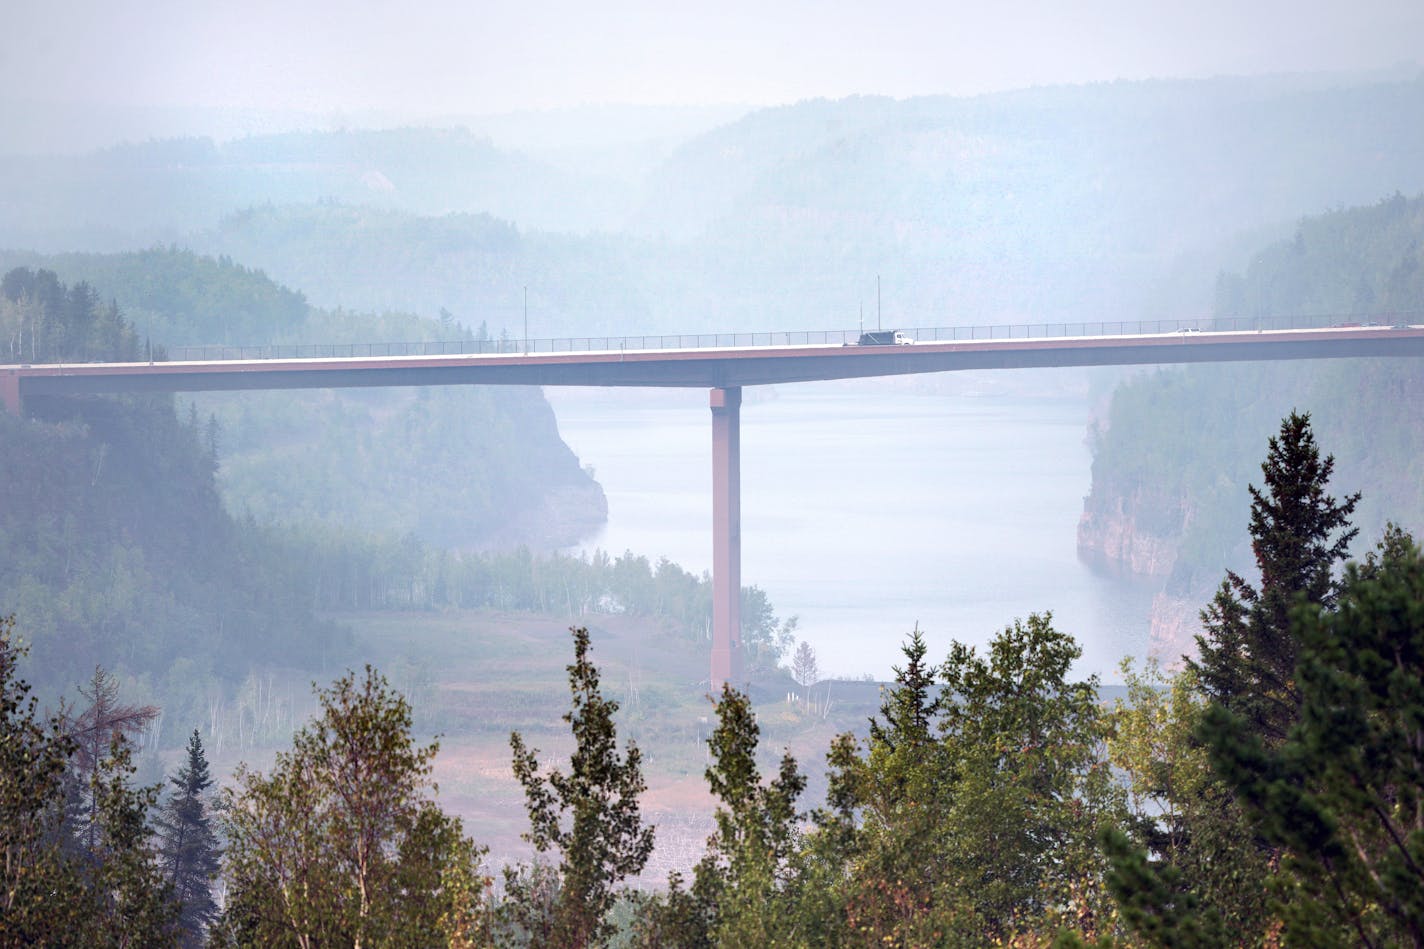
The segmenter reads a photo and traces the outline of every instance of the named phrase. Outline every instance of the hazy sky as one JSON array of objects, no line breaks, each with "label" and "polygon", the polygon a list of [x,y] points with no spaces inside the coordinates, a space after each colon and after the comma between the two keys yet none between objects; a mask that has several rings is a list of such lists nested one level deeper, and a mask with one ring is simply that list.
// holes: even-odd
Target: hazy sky
[{"label": "hazy sky", "polygon": [[1419,61],[1424,43],[1424,0],[1334,0],[1038,0],[848,3],[837,0],[725,0],[711,5],[661,0],[500,0],[307,0],[17,0],[0,35],[0,98],[117,105],[204,106],[321,111],[375,109],[413,114],[484,113],[596,103],[771,103],[854,94],[972,93],[1039,84],[1148,77],[1381,68]]}]

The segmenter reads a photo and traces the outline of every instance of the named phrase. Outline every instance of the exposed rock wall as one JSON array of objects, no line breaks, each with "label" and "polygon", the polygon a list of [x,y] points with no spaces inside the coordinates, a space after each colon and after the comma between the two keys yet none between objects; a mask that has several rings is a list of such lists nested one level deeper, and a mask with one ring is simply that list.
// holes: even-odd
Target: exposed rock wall
[{"label": "exposed rock wall", "polygon": [[1140,492],[1103,498],[1106,493],[1095,486],[1094,491],[1085,501],[1085,507],[1078,526],[1077,543],[1080,558],[1114,572],[1145,578],[1161,578],[1169,575],[1177,558],[1180,530],[1164,534],[1156,524],[1149,526],[1140,512],[1158,510],[1144,505]]},{"label": "exposed rock wall", "polygon": [[1197,650],[1195,637],[1201,633],[1200,611],[1203,604],[1187,598],[1164,592],[1160,592],[1153,598],[1148,653],[1168,668],[1178,668],[1184,656],[1195,657]]}]

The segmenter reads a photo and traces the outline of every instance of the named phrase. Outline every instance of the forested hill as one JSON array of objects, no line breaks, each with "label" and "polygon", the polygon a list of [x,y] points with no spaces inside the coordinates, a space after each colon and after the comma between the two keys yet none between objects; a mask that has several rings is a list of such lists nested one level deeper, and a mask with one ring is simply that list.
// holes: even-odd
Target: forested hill
[{"label": "forested hill", "polygon": [[[1363,492],[1354,522],[1361,528],[1357,552],[1376,542],[1387,517],[1416,532],[1424,525],[1424,497],[1419,493],[1418,462],[1424,455],[1424,422],[1417,409],[1424,401],[1424,365],[1412,358],[1188,367],[1145,374],[1119,386],[1095,438],[1092,487],[1080,526],[1080,551],[1130,569],[1170,576],[1169,589],[1196,597],[1219,582],[1224,568],[1246,569],[1251,558],[1236,535],[1248,512],[1247,483],[1260,484],[1259,447],[1289,410],[1309,411],[1319,444],[1337,459],[1331,488],[1337,496]],[[1216,286],[1216,313],[1222,317],[1328,313],[1341,322],[1424,322],[1424,197],[1395,196],[1372,206],[1334,212],[1302,221],[1292,238],[1261,250],[1242,273],[1222,274]]]},{"label": "forested hill", "polygon": [[[91,673],[96,663],[141,683],[140,692],[163,694],[175,713],[201,721],[209,685],[239,679],[255,663],[317,668],[341,658],[348,637],[313,617],[307,592],[299,587],[291,558],[302,554],[274,545],[254,523],[235,521],[223,510],[214,479],[216,460],[211,432],[198,418],[177,415],[169,395],[114,398],[29,398],[24,419],[0,412],[0,615],[16,614],[32,644],[33,679],[49,699]],[[0,294],[0,335],[8,345],[23,345],[30,360],[134,358],[142,343],[123,313],[84,283],[65,287],[52,273],[16,270],[6,274]]]},{"label": "forested hill", "polygon": [[[463,547],[483,546],[495,541],[546,548],[566,545],[600,526],[607,513],[602,491],[559,437],[553,413],[538,389],[519,387],[452,387],[447,389],[208,394],[181,400],[194,403],[202,420],[214,419],[220,486],[229,511],[252,514],[260,523],[324,526],[397,536],[412,533],[433,545]],[[47,267],[68,282],[85,282],[102,301],[116,301],[137,334],[171,345],[210,342],[356,342],[452,338],[466,332],[461,327],[393,312],[377,316],[309,308],[303,295],[227,258],[210,258],[173,248],[112,255],[0,253],[0,267]]]},{"label": "forested hill", "polygon": [[11,183],[0,217],[3,244],[50,250],[114,250],[179,236],[211,225],[222,216],[253,205],[299,203],[330,200],[434,214],[452,211],[484,211],[533,226],[585,228],[607,223],[607,205],[619,192],[601,180],[597,185],[519,153],[505,150],[466,130],[403,128],[261,135],[225,142],[204,138],[184,138],[119,145],[82,155],[46,156],[0,154],[0,178]]},{"label": "forested hill", "polygon": [[573,237],[523,228],[487,214],[449,214],[431,218],[393,209],[328,203],[254,207],[225,217],[216,227],[188,238],[195,248],[257,264],[276,278],[302,287],[318,307],[378,311],[391,310],[436,315],[443,311],[468,326],[486,325],[491,334],[522,335],[526,288],[530,333],[536,338],[583,335],[623,335],[656,330],[648,300],[648,281],[659,269],[660,252],[649,242],[600,236]]},{"label": "forested hill", "polygon": [[761,110],[632,164],[653,170],[626,178],[590,166],[581,178],[463,132],[412,129],[256,137],[234,142],[149,142],[68,158],[0,157],[12,199],[0,205],[0,245],[65,251],[117,249],[170,241],[258,266],[324,308],[412,311],[434,320],[443,308],[470,327],[521,328],[523,287],[529,290],[531,332],[537,336],[580,336],[619,332],[796,329],[855,326],[861,305],[872,306],[880,274],[884,319],[899,326],[1200,316],[1211,304],[1211,279],[1245,251],[1281,236],[1303,214],[1424,190],[1424,77],[1398,81],[1336,75],[1108,83],[959,98],[820,100]]},{"label": "forested hill", "polygon": [[1384,83],[1332,76],[1125,82],[1034,89],[978,97],[868,98],[805,102],[755,113],[691,141],[666,161],[650,181],[634,232],[675,237],[699,252],[704,297],[693,296],[683,309],[695,312],[710,294],[722,319],[742,329],[763,313],[800,315],[803,324],[854,323],[858,303],[871,304],[880,274],[886,320],[896,326],[1198,316],[1210,306],[1211,280],[1242,253],[1286,233],[1302,215],[1371,202],[1397,189],[1411,195],[1424,188],[1424,76]]}]

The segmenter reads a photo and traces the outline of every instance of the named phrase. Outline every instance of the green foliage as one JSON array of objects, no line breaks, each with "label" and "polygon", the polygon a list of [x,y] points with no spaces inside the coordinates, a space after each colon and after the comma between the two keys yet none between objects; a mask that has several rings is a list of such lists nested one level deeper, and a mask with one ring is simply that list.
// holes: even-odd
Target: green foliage
[{"label": "green foliage", "polygon": [[[559,437],[553,413],[537,389],[506,386],[459,386],[428,389],[211,394],[193,397],[197,412],[223,440],[218,487],[231,510],[250,512],[258,521],[417,535],[432,543],[466,548],[523,539],[551,547],[564,546],[603,521],[607,507],[600,490]],[[475,335],[463,327],[411,315],[410,306],[377,315],[312,310],[302,295],[224,257],[214,259],[171,247],[113,255],[71,254],[32,259],[77,283],[92,296],[119,301],[130,327],[171,346],[214,344],[233,346],[474,340]],[[10,326],[0,310],[0,331]],[[0,332],[1,342],[17,333]]]},{"label": "green foliage", "polygon": [[1123,816],[1122,793],[1102,752],[1106,726],[1098,705],[1096,680],[1070,681],[1068,670],[1080,652],[1072,638],[1053,629],[1050,615],[1033,614],[996,635],[985,657],[956,642],[942,666],[926,665],[924,641],[917,629],[903,648],[906,657],[861,749],[848,734],[833,743],[827,806],[815,815],[816,830],[807,836],[806,878],[835,893],[836,912],[828,912],[827,901],[806,900],[804,914],[824,944],[981,946],[994,940],[1047,941],[1064,926],[1092,938],[1114,933],[1117,919],[1102,885],[1103,864],[1096,842],[1099,826]]},{"label": "green foliage", "polygon": [[1244,718],[1267,740],[1279,741],[1297,718],[1300,702],[1295,672],[1299,643],[1290,625],[1290,611],[1299,600],[1329,608],[1334,598],[1333,570],[1343,561],[1356,531],[1348,523],[1359,499],[1358,493],[1338,502],[1326,491],[1334,466],[1333,455],[1321,459],[1307,415],[1292,413],[1282,422],[1279,436],[1270,438],[1267,457],[1262,466],[1264,489],[1250,486],[1251,512],[1249,531],[1260,579],[1259,590],[1229,570],[1211,605],[1203,613],[1204,635],[1197,638],[1199,658],[1189,661],[1206,695],[1215,703]]},{"label": "green foliage", "polygon": [[1299,691],[1302,700],[1300,718],[1284,742],[1272,742],[1227,707],[1213,706],[1204,725],[1214,765],[1244,799],[1255,831],[1285,853],[1277,893],[1283,902],[1287,937],[1293,944],[1387,946],[1424,943],[1424,821],[1420,817],[1424,790],[1424,752],[1417,741],[1424,718],[1424,555],[1408,536],[1393,528],[1365,563],[1347,568],[1336,605],[1302,601],[1292,615],[1300,642]]},{"label": "green foliage", "polygon": [[[764,785],[756,761],[760,730],[747,696],[726,683],[716,708],[717,724],[708,740],[712,759],[704,775],[717,802],[716,832],[708,842],[708,851],[696,869],[691,908],[699,911],[705,936],[711,945],[733,947],[787,947],[805,944],[806,935],[795,907],[796,852],[800,839],[795,803],[806,783],[789,751],[783,755],[776,777]],[[668,898],[674,907],[679,894],[675,889]]]},{"label": "green foliage", "polygon": [[97,824],[101,831],[97,844],[86,856],[95,868],[92,886],[100,905],[102,933],[92,944],[118,946],[177,946],[180,936],[178,918],[180,909],[166,875],[159,868],[148,816],[157,799],[158,787],[133,788],[131,781],[135,770],[128,742],[121,733],[113,735],[108,756],[101,762],[91,778],[97,809]]},{"label": "green foliage", "polygon": [[17,268],[8,272],[0,282],[0,340],[4,340],[4,354],[10,362],[46,363],[51,362],[121,361],[137,359],[141,350],[140,342],[134,330],[112,301],[105,307],[92,286],[84,281],[65,288],[53,271]]},{"label": "green foliage", "polygon": [[214,833],[205,793],[213,785],[199,732],[195,729],[189,738],[186,761],[170,779],[174,789],[154,820],[159,843],[159,864],[181,909],[179,919],[185,948],[204,945],[207,929],[217,917],[218,909],[212,893],[212,884],[220,869],[221,850]]},{"label": "green foliage", "polygon": [[26,650],[15,638],[13,617],[0,617],[0,845],[4,853],[0,865],[0,946],[34,945],[50,939],[57,944],[78,944],[70,934],[79,932],[90,910],[78,868],[69,860],[61,846],[64,811],[64,772],[76,746],[59,717],[41,720],[28,684],[18,677],[17,665]]},{"label": "green foliage", "polygon": [[[1031,614],[1026,622],[1017,621],[993,640],[986,658],[956,642],[940,673],[947,696],[940,725],[951,774],[957,778],[951,814],[961,886],[973,887],[969,899],[989,932],[1010,933],[1027,921],[1046,918],[1095,930],[1108,924],[1111,908],[1100,888],[1101,867],[1095,844],[1099,824],[1119,814],[1118,789],[1101,754],[1102,725],[1095,677],[1077,683],[1068,679],[1071,663],[1082,654],[1072,637],[1053,629],[1051,614]],[[993,854],[992,872],[972,854]]]},{"label": "green foliage", "polygon": [[[1134,377],[1115,390],[1106,422],[1094,435],[1093,489],[1085,503],[1085,517],[1121,520],[1176,551],[1170,582],[1176,593],[1194,596],[1216,584],[1223,562],[1241,572],[1252,561],[1239,530],[1247,509],[1239,487],[1250,479],[1259,459],[1259,445],[1293,406],[1309,414],[1319,438],[1334,447],[1340,479],[1367,490],[1354,519],[1367,533],[1378,533],[1388,521],[1424,526],[1424,501],[1414,488],[1413,467],[1424,448],[1424,428],[1414,413],[1396,410],[1424,399],[1424,378],[1412,359],[1195,366]],[[1405,198],[1397,194],[1374,205],[1333,212],[1302,221],[1292,237],[1259,251],[1242,273],[1220,275],[1215,315],[1244,319],[1312,315],[1331,322],[1419,322],[1424,290],[1424,197]]]},{"label": "green foliage", "polygon": [[92,793],[93,834],[85,833],[82,845],[66,825],[70,763],[79,750],[62,715],[40,720],[27,683],[17,677],[17,663],[26,650],[14,639],[13,617],[0,618],[0,946],[177,946],[177,906],[154,860],[148,817],[157,789],[132,787],[131,749],[120,731],[113,732],[106,753],[87,776]]},{"label": "green foliage", "polygon": [[[138,342],[161,340],[169,346],[208,344],[249,345],[262,340],[297,342],[309,312],[303,295],[271,281],[265,274],[234,263],[231,259],[206,257],[174,247],[154,247],[147,250],[113,254],[58,254],[41,258],[44,268],[38,272],[76,282],[75,287],[97,288],[105,299],[117,301],[123,311],[125,328]],[[16,269],[12,273],[28,273],[28,268]]]},{"label": "green foliage", "polygon": [[1125,661],[1123,671],[1128,693],[1109,713],[1108,758],[1125,779],[1130,816],[1121,828],[1104,828],[1101,839],[1109,865],[1105,882],[1118,903],[1124,922],[1151,945],[1169,947],[1240,945],[1258,940],[1271,919],[1267,904],[1268,855],[1256,846],[1242,811],[1227,786],[1212,769],[1205,749],[1195,738],[1205,705],[1196,676],[1190,669],[1168,675],[1153,661],[1140,673]]},{"label": "green foliage", "polygon": [[[1320,456],[1307,415],[1290,414],[1269,442],[1261,489],[1251,486],[1250,538],[1262,584],[1257,589],[1231,570],[1202,616],[1205,634],[1197,639],[1199,656],[1165,696],[1153,693],[1153,683],[1129,678],[1131,706],[1118,709],[1114,758],[1127,770],[1137,799],[1160,805],[1161,814],[1140,817],[1136,848],[1120,832],[1103,837],[1113,868],[1108,880],[1130,926],[1157,945],[1214,945],[1265,940],[1278,929],[1278,911],[1262,901],[1281,851],[1262,845],[1243,813],[1236,789],[1240,777],[1222,766],[1222,743],[1238,744],[1226,737],[1223,722],[1242,721],[1252,741],[1278,747],[1299,719],[1304,701],[1296,671],[1302,643],[1290,612],[1304,604],[1330,611],[1337,591],[1333,574],[1355,532],[1348,524],[1359,495],[1337,501],[1327,493],[1334,458]],[[1198,739],[1204,739],[1212,754],[1212,769],[1204,773]],[[1187,690],[1198,691],[1204,702],[1189,700]]]},{"label": "green foliage", "polygon": [[830,837],[853,829],[852,813],[859,813],[859,834],[839,845],[853,862],[846,914],[850,928],[865,941],[884,939],[893,944],[912,944],[949,931],[955,911],[964,908],[953,900],[948,907],[939,905],[950,888],[939,854],[950,817],[954,775],[939,738],[939,718],[944,709],[937,681],[939,666],[925,663],[926,645],[917,627],[902,648],[907,663],[895,668],[895,684],[883,695],[879,717],[871,720],[864,758],[856,757],[848,734],[832,750],[832,806],[839,805],[838,821],[821,814],[821,834]]},{"label": "green foliage", "polygon": [[[234,523],[225,513],[213,480],[217,465],[212,438],[195,416],[181,421],[168,397],[82,398],[33,398],[26,401],[29,418],[0,417],[0,602],[20,615],[33,635],[37,687],[52,696],[83,675],[94,661],[123,674],[163,677],[180,662],[198,682],[239,678],[253,660],[307,663],[330,654],[342,638],[334,628],[313,618],[307,596],[273,546],[247,525]],[[135,338],[122,316],[100,307],[86,283],[67,288],[49,271],[14,270],[3,281],[18,303],[0,294],[0,314],[27,308],[45,315],[45,326],[89,326],[88,350],[56,328],[46,337],[54,346],[36,355],[48,358],[134,358]],[[304,551],[291,554],[293,562],[310,559]]]},{"label": "green foliage", "polygon": [[159,714],[157,707],[120,704],[118,700],[119,682],[101,667],[96,667],[91,679],[78,690],[87,703],[81,714],[66,718],[66,728],[76,742],[72,779],[78,793],[72,809],[69,831],[86,850],[94,851],[103,826],[100,801],[105,788],[97,778],[116,743],[126,744],[132,737],[140,735]]},{"label": "green foliage", "polygon": [[588,656],[589,636],[586,628],[574,628],[575,661],[568,669],[572,708],[562,717],[569,723],[575,743],[568,773],[555,769],[541,776],[536,750],[527,748],[519,732],[510,734],[514,773],[524,789],[531,828],[526,837],[541,853],[554,849],[559,855],[557,895],[550,900],[544,922],[522,922],[534,945],[581,947],[597,944],[607,935],[606,915],[613,902],[615,884],[641,871],[653,848],[653,829],[642,826],[638,797],[646,789],[639,748],[633,743],[619,756],[613,716],[619,703],[601,697],[598,672]]},{"label": "green foliage", "polygon": [[418,748],[412,741],[410,708],[369,665],[360,681],[349,673],[318,694],[322,716],[294,736],[292,751],[280,752],[269,776],[239,768],[236,787],[224,790],[229,898],[216,938],[222,945],[426,945],[483,933],[483,879],[477,870],[482,851],[464,836],[460,820],[445,815],[427,796],[436,744]]}]

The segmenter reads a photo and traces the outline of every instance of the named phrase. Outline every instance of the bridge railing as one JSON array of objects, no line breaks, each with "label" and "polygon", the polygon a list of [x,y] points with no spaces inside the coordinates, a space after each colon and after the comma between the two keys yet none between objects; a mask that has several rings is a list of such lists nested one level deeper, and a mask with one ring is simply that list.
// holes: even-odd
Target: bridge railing
[{"label": "bridge railing", "polygon": [[[176,361],[348,358],[355,357],[417,357],[451,355],[540,354],[832,345],[854,345],[861,335],[857,329],[737,333],[704,333],[566,337],[534,339],[472,339],[326,344],[206,345],[169,347],[167,358]],[[1424,312],[1397,312],[1368,315],[1324,314],[1283,317],[1230,317],[1165,320],[1113,320],[1058,323],[1022,323],[902,328],[915,342],[931,342],[1146,335],[1201,332],[1251,331],[1414,324],[1424,322]]]}]

